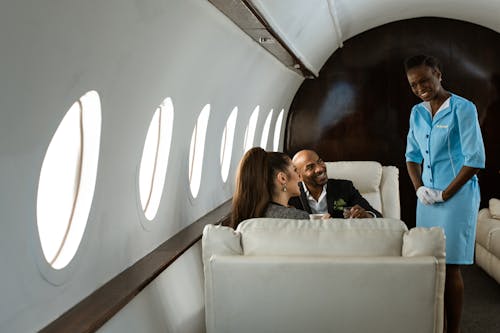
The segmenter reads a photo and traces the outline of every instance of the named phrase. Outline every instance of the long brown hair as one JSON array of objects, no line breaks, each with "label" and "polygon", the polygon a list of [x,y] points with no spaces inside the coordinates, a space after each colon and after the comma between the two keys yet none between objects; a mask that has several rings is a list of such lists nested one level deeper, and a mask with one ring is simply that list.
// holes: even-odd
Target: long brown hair
[{"label": "long brown hair", "polygon": [[235,187],[232,204],[232,213],[230,226],[234,228],[243,220],[263,216],[268,205],[272,198],[273,192],[277,190],[274,183],[274,179],[277,173],[281,171],[288,175],[287,169],[291,162],[290,157],[284,153],[276,152],[267,152],[259,147],[254,147],[246,152],[239,164],[236,176]]}]

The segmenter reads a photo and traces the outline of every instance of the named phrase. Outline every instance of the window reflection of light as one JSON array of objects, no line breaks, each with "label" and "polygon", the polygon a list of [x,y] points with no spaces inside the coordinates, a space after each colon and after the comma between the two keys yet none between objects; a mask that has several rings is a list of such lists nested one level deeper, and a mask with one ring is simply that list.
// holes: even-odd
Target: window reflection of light
[{"label": "window reflection of light", "polygon": [[93,197],[97,172],[101,124],[101,116],[100,101],[98,93],[94,91],[89,91],[76,102],[70,108],[59,125],[48,147],[41,169],[37,197],[37,225],[43,254],[48,263],[55,269],[61,269],[68,265],[76,253],[79,246],[85,230]]},{"label": "window reflection of light", "polygon": [[271,109],[265,121],[261,138],[261,142],[260,146],[264,149],[267,149],[267,145],[270,128],[272,116],[273,114],[273,109]]},{"label": "window reflection of light", "polygon": [[193,130],[190,147],[189,158],[189,181],[191,192],[194,198],[197,197],[201,182],[202,168],[206,135],[206,134],[210,112],[210,104],[207,104],[202,110],[199,116],[196,124]]},{"label": "window reflection of light", "polygon": [[164,186],[168,162],[173,126],[173,106],[171,98],[166,98],[156,110],[150,123],[145,142],[139,172],[139,190],[141,205],[147,219],[153,220],[158,210]]},{"label": "window reflection of light", "polygon": [[278,151],[279,147],[279,142],[281,131],[282,124],[284,112],[284,109],[282,109],[278,116],[277,120],[276,121],[274,135],[273,145],[274,151]]},{"label": "window reflection of light", "polygon": [[228,118],[226,125],[224,129],[223,136],[221,144],[220,158],[221,168],[221,173],[222,179],[225,183],[228,177],[231,159],[235,128],[238,110],[237,106],[235,107]]},{"label": "window reflection of light", "polygon": [[244,152],[248,151],[249,149],[253,147],[253,145],[255,133],[259,112],[260,107],[256,106],[249,120],[249,124],[248,125],[245,133],[244,146]]}]

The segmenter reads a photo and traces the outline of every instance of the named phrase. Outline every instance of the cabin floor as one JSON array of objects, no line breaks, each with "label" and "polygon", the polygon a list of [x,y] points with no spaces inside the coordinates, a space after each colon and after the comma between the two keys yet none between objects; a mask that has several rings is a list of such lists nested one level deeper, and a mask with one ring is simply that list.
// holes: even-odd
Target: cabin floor
[{"label": "cabin floor", "polygon": [[496,333],[500,332],[500,285],[477,265],[472,265],[468,266],[463,266],[462,270],[465,288],[465,298],[464,311],[462,319],[462,333]]}]

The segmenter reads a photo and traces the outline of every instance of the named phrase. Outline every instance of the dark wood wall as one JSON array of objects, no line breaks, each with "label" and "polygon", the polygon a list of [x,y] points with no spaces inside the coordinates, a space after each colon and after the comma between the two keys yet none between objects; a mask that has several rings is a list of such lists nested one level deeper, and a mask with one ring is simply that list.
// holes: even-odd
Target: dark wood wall
[{"label": "dark wood wall", "polygon": [[421,101],[410,92],[403,66],[404,58],[421,53],[435,55],[443,64],[443,85],[447,90],[471,100],[476,104],[486,148],[486,169],[479,173],[482,198],[481,208],[485,206],[491,197],[499,197],[500,187],[500,77],[500,34],[475,24],[443,18],[419,18],[387,24],[365,32],[346,41],[343,48],[336,51],[320,71],[319,78],[305,81],[299,89],[290,107],[285,138],[285,151],[291,155],[301,149],[308,148],[315,149],[323,159],[328,161],[349,160],[374,160],[386,165],[396,165],[400,171],[400,188],[402,219],[411,227],[415,225],[415,209],[416,197],[407,173],[404,156],[409,115],[412,106]]}]

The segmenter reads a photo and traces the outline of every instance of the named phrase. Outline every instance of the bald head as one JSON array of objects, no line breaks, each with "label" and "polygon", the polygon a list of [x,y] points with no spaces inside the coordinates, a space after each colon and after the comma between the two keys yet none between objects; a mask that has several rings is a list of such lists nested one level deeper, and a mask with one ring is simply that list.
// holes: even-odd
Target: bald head
[{"label": "bald head", "polygon": [[302,150],[298,152],[293,156],[293,163],[297,168],[301,168],[307,160],[317,160],[319,157],[317,153],[315,151],[311,150]]},{"label": "bald head", "polygon": [[298,172],[301,176],[304,183],[310,190],[314,188],[318,189],[323,187],[323,186],[328,180],[326,172],[326,167],[324,162],[315,151],[311,150],[301,150],[294,155],[293,159],[293,163],[297,169]]}]

